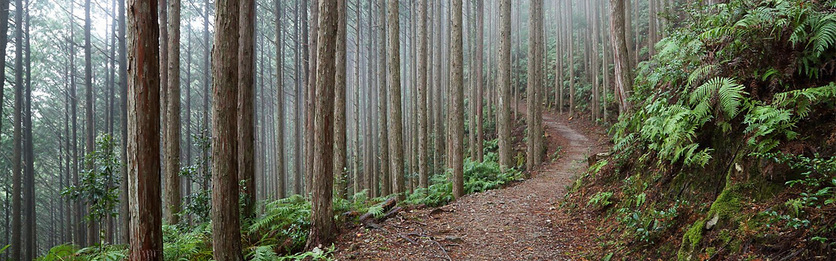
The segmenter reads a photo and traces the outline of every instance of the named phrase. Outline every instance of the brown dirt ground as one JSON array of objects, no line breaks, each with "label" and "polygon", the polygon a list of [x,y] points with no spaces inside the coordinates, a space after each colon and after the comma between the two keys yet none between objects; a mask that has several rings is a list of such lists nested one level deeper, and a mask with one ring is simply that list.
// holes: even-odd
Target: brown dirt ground
[{"label": "brown dirt ground", "polygon": [[[561,208],[564,196],[574,177],[587,167],[587,156],[604,150],[608,145],[603,130],[587,120],[570,118],[566,115],[546,111],[543,116],[548,143],[548,156],[554,155],[556,148],[561,148],[558,160],[549,160],[531,173],[531,178],[511,185],[506,188],[468,195],[448,205],[438,208],[410,207],[382,223],[382,229],[370,229],[358,226],[344,228],[336,244],[336,259],[341,260],[573,260],[584,259],[584,254],[597,249],[596,220],[589,214],[572,214]],[[520,107],[519,112],[525,112],[525,107]]]}]

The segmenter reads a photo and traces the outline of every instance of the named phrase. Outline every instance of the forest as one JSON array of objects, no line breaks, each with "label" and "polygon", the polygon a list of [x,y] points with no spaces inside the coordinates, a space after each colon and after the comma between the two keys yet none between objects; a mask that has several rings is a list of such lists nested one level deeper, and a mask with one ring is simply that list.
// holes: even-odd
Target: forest
[{"label": "forest", "polygon": [[0,0],[0,187],[0,260],[699,260],[834,260],[836,247],[836,0],[79,0]]}]

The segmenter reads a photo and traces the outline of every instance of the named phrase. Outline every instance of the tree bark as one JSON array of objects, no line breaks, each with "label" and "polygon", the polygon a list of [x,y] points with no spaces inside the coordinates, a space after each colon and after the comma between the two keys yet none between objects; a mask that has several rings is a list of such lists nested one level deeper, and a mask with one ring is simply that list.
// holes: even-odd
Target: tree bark
[{"label": "tree bark", "polygon": [[284,47],[282,21],[284,14],[280,0],[274,0],[276,16],[275,20],[276,26],[276,55],[275,59],[276,65],[277,80],[276,103],[277,101],[275,118],[276,124],[276,143],[275,156],[277,176],[277,195],[279,199],[287,197],[285,184],[287,179],[285,170],[284,145],[284,69],[284,55],[283,51]]},{"label": "tree bark", "polygon": [[378,70],[377,74],[378,80],[378,127],[378,133],[380,161],[380,176],[381,196],[387,196],[391,194],[391,186],[389,145],[389,141],[387,129],[388,123],[387,102],[388,94],[387,96],[386,51],[386,32],[385,28],[386,24],[386,4],[385,0],[378,0],[378,10],[379,8],[377,28],[378,26],[378,42],[379,46],[378,59]]},{"label": "tree bark", "polygon": [[[85,121],[86,142],[85,147],[88,155],[94,152],[95,148],[95,131],[93,106],[94,100],[93,94],[92,71],[92,54],[91,35],[90,0],[85,0],[85,21],[84,34],[85,42],[84,46],[85,60],[85,84],[86,88],[85,105],[86,116]],[[97,224],[93,221],[87,222],[87,245],[95,245],[98,241],[98,235]],[[86,168],[89,170],[93,168],[92,161],[88,161]],[[85,208],[85,212],[89,213],[90,204],[88,202]]]},{"label": "tree bark", "polygon": [[[12,231],[11,246],[11,260],[22,260],[24,247],[22,237],[23,228],[22,223],[22,177],[23,173],[22,168],[22,122],[23,92],[23,46],[19,44],[15,44],[15,74],[14,97],[13,126],[13,146],[12,169],[12,218],[11,227]],[[15,42],[20,44],[23,40],[22,33],[23,28],[23,13],[22,9],[17,9],[15,15]],[[15,0],[15,7],[22,6],[22,0]]]},{"label": "tree bark", "polygon": [[346,59],[346,24],[345,1],[341,0],[340,6],[338,10],[335,63],[335,84],[334,115],[334,158],[333,171],[336,187],[335,194],[340,198],[346,198],[346,158]]},{"label": "tree bark", "polygon": [[318,24],[318,0],[311,0],[311,13],[310,34],[310,38],[305,37],[309,44],[306,54],[308,58],[308,63],[304,66],[307,70],[306,75],[306,88],[307,96],[305,109],[306,113],[306,130],[305,134],[306,138],[306,147],[305,151],[306,155],[306,174],[305,179],[306,183],[306,195],[312,193],[313,179],[313,172],[314,144],[314,125],[315,99],[316,81],[315,76],[318,64],[316,55],[318,40],[317,38],[319,25]]},{"label": "tree bark", "polygon": [[[122,115],[121,126],[121,136],[122,140],[121,155],[121,159],[127,159],[127,144],[128,140],[127,131],[128,127],[127,120],[128,99],[127,72],[126,28],[125,7],[125,1],[118,1],[118,21],[119,25],[118,29],[119,67],[119,75],[121,90],[121,111]],[[130,221],[128,183],[129,178],[126,161],[121,167],[122,179],[120,186],[121,200],[120,204],[121,234],[121,242],[124,244],[130,244],[131,239],[130,226]]]},{"label": "tree bark", "polygon": [[510,106],[511,68],[511,0],[501,0],[499,4],[500,21],[499,52],[499,61],[498,84],[499,92],[497,120],[499,155],[500,170],[505,171],[512,167],[511,154],[511,123]]},{"label": "tree bark", "polygon": [[627,51],[627,45],[625,37],[624,0],[610,0],[610,17],[611,35],[613,46],[613,51],[615,67],[615,90],[616,98],[619,104],[619,111],[621,115],[631,110],[631,106],[628,99],[631,91],[631,80],[629,75],[631,71],[629,57]]},{"label": "tree bark", "polygon": [[387,8],[388,14],[387,18],[388,40],[387,48],[388,52],[387,57],[389,100],[390,109],[388,116],[388,135],[389,141],[390,169],[392,185],[392,192],[398,194],[399,200],[404,197],[403,192],[405,192],[404,167],[404,150],[402,113],[401,94],[400,64],[399,31],[399,5],[398,0],[389,0]]},{"label": "tree bark", "polygon": [[419,180],[418,185],[422,188],[428,188],[428,149],[429,142],[427,130],[428,124],[427,114],[428,110],[427,103],[427,87],[428,83],[427,70],[427,27],[426,22],[427,0],[419,0],[417,14],[417,36],[419,41],[418,46],[418,75],[417,79],[418,89],[418,95],[417,102],[418,104],[417,115],[419,123],[418,136],[418,166]]},{"label": "tree bark", "polygon": [[335,66],[336,34],[339,9],[344,9],[344,0],[321,0],[318,7],[321,14],[318,21],[319,27],[317,38],[318,45],[316,50],[318,67],[316,73],[316,99],[314,148],[313,173],[314,173],[311,209],[311,229],[306,245],[306,249],[310,250],[314,248],[329,245],[335,237],[336,229],[333,218],[332,194],[333,184],[333,141],[334,127],[333,122],[334,102]]},{"label": "tree bark", "polygon": [[453,170],[453,196],[458,199],[465,194],[464,188],[463,171],[463,145],[464,133],[463,119],[464,115],[463,96],[463,55],[462,32],[462,0],[452,0],[452,6],[451,33],[450,86],[451,90],[449,118],[450,146],[448,154],[450,155],[451,159],[450,165]]},{"label": "tree bark", "polygon": [[254,144],[255,138],[254,106],[255,100],[254,87],[255,76],[254,71],[255,62],[254,57],[255,19],[255,5],[254,0],[240,0],[239,10],[240,14],[239,22],[238,69],[237,115],[238,161],[238,179],[243,182],[242,193],[244,197],[242,211],[242,218],[253,218],[256,200],[255,165],[255,148]]},{"label": "tree bark", "polygon": [[160,107],[159,40],[157,2],[153,0],[128,0],[128,8],[133,11],[128,13],[128,38],[130,52],[128,78],[128,156],[127,160],[131,224],[130,260],[163,260],[162,225],[160,198],[161,194],[160,181]]},{"label": "tree bark", "polygon": [[165,219],[171,224],[175,224],[179,223],[179,216],[181,199],[180,186],[180,112],[180,6],[180,0],[169,0],[168,29],[169,34],[168,43],[168,64],[167,66],[168,74],[167,90],[169,99],[165,113],[167,114],[166,133],[167,137],[164,140],[166,144],[165,181],[166,191],[165,203],[167,210]]},{"label": "tree bark", "polygon": [[482,162],[484,153],[483,150],[483,131],[484,115],[483,111],[484,89],[483,63],[484,41],[484,4],[483,0],[476,0],[476,6],[477,10],[476,14],[476,32],[475,63],[473,66],[475,67],[476,95],[474,100],[476,111],[476,125],[475,142],[476,156],[475,161]]},{"label": "tree bark", "polygon": [[238,97],[239,49],[239,1],[233,0],[216,0],[215,35],[212,60],[214,64],[212,69],[213,77],[213,98],[214,102],[212,107],[212,202],[213,246],[214,258],[219,261],[243,260],[240,237],[238,167],[239,162],[238,158],[237,109],[236,99],[230,97]]},{"label": "tree bark", "polygon": [[530,0],[530,7],[529,46],[528,57],[529,55],[528,67],[528,80],[526,93],[527,109],[528,140],[527,149],[527,170],[532,170],[542,162],[543,152],[543,129],[541,120],[537,117],[541,114],[541,102],[542,96],[539,89],[542,82],[542,73],[543,69],[542,62],[542,36],[541,38],[542,29],[543,11],[542,13],[543,0]]}]

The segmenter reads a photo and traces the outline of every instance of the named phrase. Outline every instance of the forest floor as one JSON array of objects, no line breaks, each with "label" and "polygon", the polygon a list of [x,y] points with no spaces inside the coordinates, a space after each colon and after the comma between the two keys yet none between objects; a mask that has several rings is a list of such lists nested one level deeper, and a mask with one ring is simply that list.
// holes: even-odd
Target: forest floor
[{"label": "forest floor", "polygon": [[[341,260],[575,260],[584,259],[585,254],[598,248],[595,218],[586,214],[571,214],[561,207],[565,194],[577,176],[587,168],[587,156],[605,150],[608,144],[603,130],[590,122],[580,119],[570,119],[568,115],[545,111],[543,117],[548,144],[549,160],[531,173],[531,178],[510,185],[505,188],[467,195],[451,204],[437,208],[410,207],[382,223],[380,229],[369,229],[362,226],[344,228],[336,244],[336,259]],[[523,118],[526,110],[522,107],[517,109]],[[514,131],[520,136],[522,131]]]}]

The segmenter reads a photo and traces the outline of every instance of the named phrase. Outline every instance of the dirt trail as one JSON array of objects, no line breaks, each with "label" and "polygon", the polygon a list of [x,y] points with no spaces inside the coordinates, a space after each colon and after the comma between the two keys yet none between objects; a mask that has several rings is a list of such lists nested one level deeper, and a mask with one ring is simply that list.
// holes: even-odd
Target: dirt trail
[{"label": "dirt trail", "polygon": [[547,112],[543,115],[550,156],[556,147],[562,148],[560,159],[545,164],[533,172],[531,178],[506,188],[469,195],[439,209],[419,209],[408,211],[383,223],[383,229],[356,228],[348,233],[343,233],[337,245],[337,259],[380,260],[568,260],[581,258],[576,254],[586,250],[593,240],[588,232],[590,225],[584,217],[570,216],[560,209],[560,204],[573,177],[586,167],[586,156],[596,151],[596,141],[589,137],[592,131],[583,132],[575,129],[559,118],[566,116]]}]

